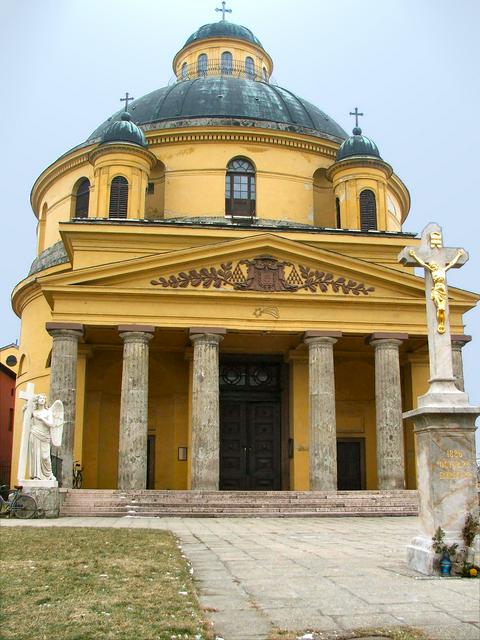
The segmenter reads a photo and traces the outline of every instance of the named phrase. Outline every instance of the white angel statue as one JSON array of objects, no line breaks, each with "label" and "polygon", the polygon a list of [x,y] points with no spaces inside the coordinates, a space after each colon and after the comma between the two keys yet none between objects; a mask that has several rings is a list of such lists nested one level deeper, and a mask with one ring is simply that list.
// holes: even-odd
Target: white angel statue
[{"label": "white angel statue", "polygon": [[28,445],[29,475],[31,479],[40,480],[56,480],[52,470],[50,454],[52,445],[57,447],[61,445],[64,420],[64,410],[62,401],[56,400],[49,408],[47,404],[47,398],[45,394],[37,394],[30,399],[25,406],[24,422],[28,427]]}]

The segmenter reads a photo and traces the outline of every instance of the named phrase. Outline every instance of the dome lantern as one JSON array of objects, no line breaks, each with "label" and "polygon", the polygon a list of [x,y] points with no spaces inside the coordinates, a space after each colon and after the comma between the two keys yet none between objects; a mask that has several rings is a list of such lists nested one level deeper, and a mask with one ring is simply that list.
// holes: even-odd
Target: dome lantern
[{"label": "dome lantern", "polygon": [[103,132],[101,138],[101,144],[115,142],[135,144],[143,147],[147,147],[147,142],[143,131],[134,123],[128,110],[128,101],[135,99],[126,92],[126,96],[120,100],[125,102],[125,110],[120,114],[120,119],[110,122]]}]

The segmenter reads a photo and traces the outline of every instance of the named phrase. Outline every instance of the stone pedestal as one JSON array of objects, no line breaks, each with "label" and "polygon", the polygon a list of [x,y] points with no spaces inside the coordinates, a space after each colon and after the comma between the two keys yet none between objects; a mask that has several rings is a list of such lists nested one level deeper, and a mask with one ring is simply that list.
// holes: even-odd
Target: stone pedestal
[{"label": "stone pedestal", "polygon": [[408,338],[408,334],[399,334],[377,333],[370,336],[368,340],[375,350],[375,387],[376,409],[376,443],[377,485],[379,490],[401,490],[405,489],[404,447],[401,386],[399,358],[399,347],[404,339]]},{"label": "stone pedestal", "polygon": [[62,487],[72,488],[73,470],[74,434],[76,410],[76,388],[78,343],[83,334],[83,325],[79,324],[55,323],[46,323],[46,329],[53,338],[51,365],[50,392],[50,404],[58,399],[63,402],[64,410],[64,420],[62,442],[58,454],[62,461],[62,477],[57,479]]},{"label": "stone pedestal", "polygon": [[407,547],[407,561],[410,568],[428,575],[434,574],[436,557],[432,549],[432,537],[439,526],[445,531],[445,539],[448,544],[456,542],[463,546],[461,531],[464,525],[466,514],[470,512],[474,514],[478,513],[478,493],[476,475],[475,446],[475,419],[480,413],[480,408],[466,405],[454,407],[424,407],[405,413],[403,417],[413,419],[415,426],[418,489],[420,498],[419,513],[420,535],[412,540],[411,544]]},{"label": "stone pedestal", "polygon": [[309,331],[305,333],[304,340],[308,346],[309,356],[309,393],[310,415],[309,469],[310,490],[337,490],[337,454],[334,365],[333,346],[341,336],[341,332],[331,332]]},{"label": "stone pedestal", "polygon": [[148,399],[149,343],[153,336],[155,330],[153,326],[139,325],[119,325],[119,332],[124,342],[121,398],[118,473],[118,489],[145,489],[147,477]]},{"label": "stone pedestal", "polygon": [[60,509],[66,494],[66,491],[57,487],[35,486],[32,484],[36,481],[26,481],[23,485],[23,493],[30,495],[36,500],[38,508],[43,513],[43,517],[48,518],[55,518],[59,517]]},{"label": "stone pedestal", "polygon": [[218,490],[219,485],[219,344],[226,332],[224,329],[192,328],[190,332],[190,338],[193,343],[192,415],[191,452],[191,490]]}]

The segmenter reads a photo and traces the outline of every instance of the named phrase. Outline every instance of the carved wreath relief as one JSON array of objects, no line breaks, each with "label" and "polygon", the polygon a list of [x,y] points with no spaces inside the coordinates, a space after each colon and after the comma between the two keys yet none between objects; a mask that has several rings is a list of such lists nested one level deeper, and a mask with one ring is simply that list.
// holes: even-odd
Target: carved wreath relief
[{"label": "carved wreath relief", "polygon": [[285,291],[294,292],[303,290],[315,293],[319,292],[326,293],[329,289],[335,293],[352,294],[357,296],[361,294],[366,295],[374,291],[374,287],[366,287],[366,285],[344,277],[338,277],[331,273],[311,269],[310,267],[285,261],[280,261],[270,255],[264,255],[251,259],[245,259],[238,261],[234,267],[232,262],[226,262],[217,267],[205,267],[171,275],[167,278],[163,277],[151,281],[151,285],[157,285],[164,288],[211,287],[218,289],[227,288],[244,291],[281,292]]}]

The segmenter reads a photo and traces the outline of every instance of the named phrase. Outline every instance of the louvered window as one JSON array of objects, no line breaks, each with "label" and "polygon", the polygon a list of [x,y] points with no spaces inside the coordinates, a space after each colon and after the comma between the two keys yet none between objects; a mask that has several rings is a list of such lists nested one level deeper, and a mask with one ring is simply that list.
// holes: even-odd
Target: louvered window
[{"label": "louvered window", "polygon": [[253,58],[249,57],[248,56],[245,60],[245,69],[246,77],[252,79],[255,77],[255,67]]},{"label": "louvered window", "polygon": [[229,52],[223,52],[221,56],[221,70],[222,74],[231,75],[233,71],[233,58],[231,53]]},{"label": "louvered window", "polygon": [[75,209],[74,218],[84,218],[88,217],[90,183],[88,179],[84,178],[79,183],[76,191],[75,200]]},{"label": "louvered window", "polygon": [[208,75],[207,74],[208,62],[208,58],[207,54],[201,54],[198,56],[197,63],[197,70],[198,74],[200,77]]},{"label": "louvered window", "polygon": [[377,229],[377,221],[375,193],[368,189],[361,192],[360,197],[360,226],[362,231],[375,230]]},{"label": "louvered window", "polygon": [[337,228],[342,228],[341,221],[341,215],[340,202],[339,198],[336,198],[336,224]]},{"label": "louvered window", "polygon": [[187,62],[184,62],[182,65],[181,70],[181,74],[182,80],[184,80],[188,79],[188,66]]},{"label": "louvered window", "polygon": [[235,158],[228,165],[226,176],[225,200],[226,204],[226,215],[241,216],[251,217],[255,214],[256,196],[256,191],[255,170],[252,164],[247,160],[240,158]]},{"label": "louvered window", "polygon": [[122,219],[127,218],[128,196],[128,182],[124,177],[118,176],[112,180],[110,192],[109,218],[118,218]]}]

